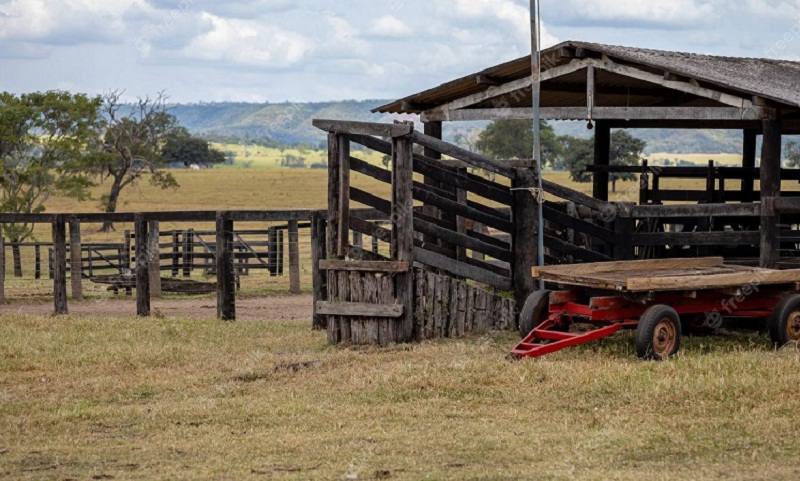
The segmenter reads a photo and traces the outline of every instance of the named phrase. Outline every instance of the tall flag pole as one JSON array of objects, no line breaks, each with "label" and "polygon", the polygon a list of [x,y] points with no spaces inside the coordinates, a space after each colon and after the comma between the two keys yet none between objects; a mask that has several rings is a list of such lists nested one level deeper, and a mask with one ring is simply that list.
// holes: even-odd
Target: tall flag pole
[{"label": "tall flag pole", "polygon": [[[542,171],[540,117],[540,82],[541,64],[540,60],[541,40],[541,33],[539,0],[530,0],[531,42],[531,75],[533,118],[533,167],[535,171],[537,189],[534,193],[537,203],[537,214],[538,218],[537,233],[537,266],[544,266],[544,238],[543,205],[544,197],[542,187]],[[543,281],[540,281],[540,289],[544,288]]]}]

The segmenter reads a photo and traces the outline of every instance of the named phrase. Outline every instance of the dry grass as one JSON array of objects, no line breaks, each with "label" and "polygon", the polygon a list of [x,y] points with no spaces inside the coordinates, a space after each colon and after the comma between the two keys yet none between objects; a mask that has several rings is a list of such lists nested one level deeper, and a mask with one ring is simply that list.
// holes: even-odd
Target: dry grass
[{"label": "dry grass", "polygon": [[80,319],[7,316],[0,318],[0,476],[17,479],[578,479],[794,479],[800,475],[797,380],[800,353],[794,349],[771,352],[764,337],[733,335],[711,342],[702,338],[689,339],[683,357],[667,363],[639,362],[630,354],[630,336],[620,336],[600,345],[559,353],[537,361],[510,362],[504,358],[514,336],[502,334],[381,349],[339,350],[325,346],[324,334],[309,331],[307,323],[263,322],[226,324],[175,319],[138,320],[131,318]]}]

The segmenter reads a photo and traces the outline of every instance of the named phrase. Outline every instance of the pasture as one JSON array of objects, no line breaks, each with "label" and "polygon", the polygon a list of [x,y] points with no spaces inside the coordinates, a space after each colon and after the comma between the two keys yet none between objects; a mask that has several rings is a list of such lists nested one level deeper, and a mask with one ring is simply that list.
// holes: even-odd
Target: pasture
[{"label": "pasture", "polygon": [[[686,337],[682,356],[665,363],[637,361],[630,333],[535,360],[509,361],[506,356],[518,336],[503,332],[404,346],[340,349],[326,345],[324,333],[310,331],[311,297],[263,297],[277,281],[254,278],[244,287],[250,314],[234,324],[213,320],[213,297],[174,298],[154,303],[155,318],[135,319],[133,301],[94,294],[72,311],[81,314],[56,318],[47,313],[51,304],[14,302],[2,308],[0,326],[0,476],[12,479],[715,479],[797,479],[800,475],[798,370],[800,351],[795,346],[773,351],[765,334],[727,331],[716,337]],[[326,171],[275,169],[176,171],[181,190],[164,192],[146,184],[122,194],[121,211],[158,210],[326,208]],[[44,296],[49,282],[7,278],[9,298],[37,290]],[[54,197],[48,202],[48,212],[94,211],[96,206]],[[637,182],[619,182],[611,200],[637,200]],[[589,193],[591,184],[573,184],[560,172],[547,177]],[[309,289],[308,249],[301,249],[305,290]],[[113,234],[88,233],[91,239],[118,239],[124,224]],[[371,182],[354,175],[354,186]],[[50,238],[47,229],[36,232],[43,239]]]}]

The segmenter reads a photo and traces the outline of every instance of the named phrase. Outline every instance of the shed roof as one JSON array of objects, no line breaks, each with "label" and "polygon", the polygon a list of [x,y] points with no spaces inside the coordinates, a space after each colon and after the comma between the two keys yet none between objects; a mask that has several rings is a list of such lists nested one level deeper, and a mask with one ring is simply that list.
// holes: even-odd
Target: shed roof
[{"label": "shed roof", "polygon": [[[566,65],[578,58],[608,59],[616,64],[633,67],[666,78],[672,76],[683,79],[692,84],[750,100],[754,97],[770,100],[774,106],[795,111],[800,105],[800,62],[768,59],[727,57],[609,45],[575,41],[568,41],[542,51],[542,72]],[[530,56],[526,56],[466,76],[374,109],[377,113],[421,113],[488,90],[494,86],[507,84],[531,77]],[[603,71],[597,76],[598,95],[604,95],[603,104],[611,106],[718,106],[714,98],[695,98],[684,91],[677,98],[669,86],[617,75],[611,71]],[[586,83],[586,73],[576,72],[542,83],[542,105],[555,107],[585,104],[585,90],[581,92],[580,83]],[[506,99],[504,106],[529,106],[530,96],[514,95],[510,102]],[[485,102],[468,108],[491,108],[493,104]]]}]

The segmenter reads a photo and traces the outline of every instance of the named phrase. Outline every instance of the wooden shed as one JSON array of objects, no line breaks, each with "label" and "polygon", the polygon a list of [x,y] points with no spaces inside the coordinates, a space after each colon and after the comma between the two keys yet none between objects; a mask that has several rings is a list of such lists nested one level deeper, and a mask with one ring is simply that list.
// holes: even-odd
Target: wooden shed
[{"label": "wooden shed", "polygon": [[[504,298],[498,291],[513,291],[517,304],[533,289],[529,271],[536,254],[536,229],[544,229],[546,263],[577,262],[716,255],[766,267],[797,266],[800,241],[800,192],[781,191],[781,181],[800,181],[800,170],[781,168],[782,136],[800,134],[800,62],[721,57],[567,41],[542,52],[541,117],[548,120],[581,120],[593,123],[595,140],[593,197],[544,181],[544,226],[536,226],[534,200],[525,190],[536,184],[529,161],[493,161],[441,141],[443,122],[532,118],[532,85],[530,56],[477,72],[375,109],[379,113],[420,114],[424,134],[409,126],[317,121],[316,126],[329,132],[331,186],[328,257],[319,278],[326,274],[327,288],[318,297],[332,342],[364,342],[360,328],[375,332],[368,317],[385,308],[365,309],[364,287],[357,296],[343,283],[341,273],[356,271],[350,234],[377,235],[374,225],[347,218],[350,201],[386,212],[391,224],[381,232],[392,247],[388,256],[369,259],[390,264],[363,266],[393,271],[392,305],[400,299],[406,308],[385,311],[407,321],[404,333],[387,339],[400,341],[437,335],[425,330],[426,292],[415,279],[427,278],[429,271],[473,286],[488,286],[490,294]],[[740,167],[617,167],[609,165],[612,128],[736,129],[742,132],[743,154]],[[623,171],[641,175],[639,198],[627,203],[609,203],[608,175]],[[349,186],[350,170],[392,185],[392,199],[385,199]],[[350,154],[351,141],[392,156],[391,171],[371,166]],[[662,189],[661,180],[669,178],[705,178],[705,190]],[[444,330],[451,334],[460,333],[459,294],[454,292],[456,314]],[[488,180],[479,173],[487,171],[509,180]],[[757,138],[762,135],[761,162],[757,168]],[[488,224],[491,234],[466,228]],[[489,324],[515,325],[501,320]],[[415,143],[425,151],[413,152]],[[414,172],[424,179],[415,183]]]}]

